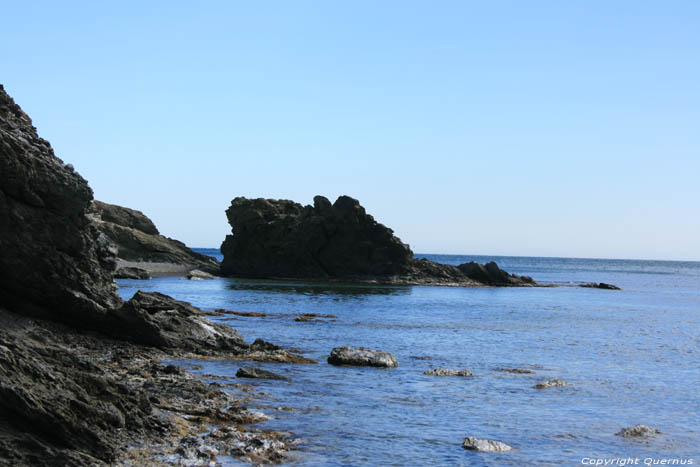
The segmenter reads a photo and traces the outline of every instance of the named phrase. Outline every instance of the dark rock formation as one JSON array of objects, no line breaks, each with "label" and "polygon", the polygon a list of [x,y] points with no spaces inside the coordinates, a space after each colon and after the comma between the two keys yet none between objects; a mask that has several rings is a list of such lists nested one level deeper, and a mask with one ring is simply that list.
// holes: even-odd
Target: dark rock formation
[{"label": "dark rock formation", "polygon": [[356,200],[347,196],[341,196],[333,203],[321,196],[315,196],[313,206],[306,206],[287,200],[235,198],[226,212],[233,233],[227,236],[221,247],[224,258],[221,269],[223,275],[244,277],[269,278],[364,281],[397,284],[457,285],[502,285],[515,286],[536,285],[532,279],[508,274],[493,263],[475,268],[469,265],[455,266],[440,264],[425,259],[415,260],[411,249],[393,234],[392,230],[376,221]]},{"label": "dark rock formation", "polygon": [[121,267],[116,270],[113,276],[115,278],[122,279],[126,279],[147,280],[151,278],[150,274],[146,270],[134,267]]},{"label": "dark rock formation", "polygon": [[607,290],[621,290],[620,288],[614,285],[605,283],[588,283],[584,284],[581,284],[580,287],[589,288],[595,288]]},{"label": "dark rock formation", "polygon": [[66,165],[56,157],[49,143],[38,136],[29,117],[14,103],[0,84],[0,249],[0,305],[16,311],[82,325],[95,324],[108,310],[117,306],[120,302],[111,276],[116,264],[116,249],[85,215],[93,194],[87,183],[70,165]]},{"label": "dark rock formation", "polygon": [[468,377],[473,376],[472,371],[465,369],[458,369],[435,368],[424,371],[423,370],[423,374],[431,376],[447,376]]},{"label": "dark rock formation", "polygon": [[367,366],[391,368],[398,366],[398,362],[392,354],[378,350],[373,350],[361,347],[357,348],[344,346],[332,349],[327,361],[329,364],[336,365]]},{"label": "dark rock formation", "polygon": [[621,429],[616,435],[628,438],[636,438],[653,436],[653,435],[662,433],[661,431],[655,428],[642,424],[638,424],[634,426]]},{"label": "dark rock formation", "polygon": [[258,367],[240,367],[236,373],[236,377],[242,378],[265,379],[274,379],[281,380],[286,379],[285,377]]},{"label": "dark rock formation", "polygon": [[535,371],[530,369],[516,368],[498,368],[497,371],[510,373],[519,374],[532,374],[536,373]]},{"label": "dark rock formation", "polygon": [[483,452],[507,452],[513,449],[512,447],[506,444],[499,441],[479,439],[471,437],[466,437],[462,445],[463,448],[469,450]]},{"label": "dark rock formation", "polygon": [[458,266],[458,269],[464,273],[467,277],[483,284],[499,286],[510,285],[535,285],[535,281],[531,277],[525,276],[519,276],[514,274],[510,274],[499,268],[495,262],[490,262],[485,265],[480,264],[472,261]]},{"label": "dark rock formation", "polygon": [[[162,272],[182,273],[197,268],[209,273],[218,273],[219,265],[214,258],[194,252],[181,242],[161,235],[152,221],[141,212],[127,208],[98,201],[93,201],[90,206],[88,214],[95,222],[100,230],[118,246],[117,254],[121,264],[128,266],[136,262],[138,267],[157,273]],[[170,265],[162,268],[159,264]],[[178,265],[180,268],[173,268],[172,265]]]}]

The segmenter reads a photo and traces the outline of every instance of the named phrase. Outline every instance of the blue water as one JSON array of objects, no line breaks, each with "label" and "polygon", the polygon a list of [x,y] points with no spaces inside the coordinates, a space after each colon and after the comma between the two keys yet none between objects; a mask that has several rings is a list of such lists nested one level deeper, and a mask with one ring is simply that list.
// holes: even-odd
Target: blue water
[{"label": "blue water", "polygon": [[[318,360],[318,365],[261,364],[266,368],[289,377],[289,382],[250,380],[263,394],[250,403],[275,418],[257,427],[288,431],[304,441],[293,464],[326,465],[581,465],[581,458],[632,457],[661,459],[700,460],[700,263],[584,259],[424,255],[434,260],[456,265],[473,259],[483,263],[492,259],[508,271],[550,283],[609,282],[624,288],[621,292],[573,287],[515,288],[382,287],[226,279],[194,282],[166,276],[148,281],[118,280],[122,297],[128,298],[139,289],[163,292],[207,310],[218,308],[266,312],[268,317],[220,321],[236,327],[249,342],[258,337],[283,345],[298,348],[308,357]],[[365,346],[392,352],[400,363],[397,369],[332,367],[324,362],[330,350],[339,345]],[[507,453],[473,453],[460,448],[466,435],[503,441],[515,449]],[[664,433],[644,442],[614,436],[621,428],[641,423],[654,426]],[[205,362],[201,374],[213,373],[224,377],[223,382],[236,382],[237,362]],[[423,375],[422,371],[431,367],[469,368],[474,378],[442,378]],[[534,383],[554,378],[567,380],[569,387],[533,390]],[[296,323],[293,318],[300,313],[334,314],[338,318]],[[500,367],[532,368],[537,374],[523,375],[494,371]],[[433,360],[415,360],[410,356],[430,356]]]}]

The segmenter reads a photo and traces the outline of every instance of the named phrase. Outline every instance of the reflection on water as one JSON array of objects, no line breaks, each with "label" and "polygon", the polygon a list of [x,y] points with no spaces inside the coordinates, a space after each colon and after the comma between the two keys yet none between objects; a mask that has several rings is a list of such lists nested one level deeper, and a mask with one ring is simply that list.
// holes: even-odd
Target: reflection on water
[{"label": "reflection on water", "polygon": [[411,286],[393,286],[336,282],[285,281],[273,280],[254,280],[234,279],[227,287],[232,290],[238,290],[259,291],[269,293],[297,294],[310,295],[333,295],[350,296],[377,295],[405,295],[411,293]]}]

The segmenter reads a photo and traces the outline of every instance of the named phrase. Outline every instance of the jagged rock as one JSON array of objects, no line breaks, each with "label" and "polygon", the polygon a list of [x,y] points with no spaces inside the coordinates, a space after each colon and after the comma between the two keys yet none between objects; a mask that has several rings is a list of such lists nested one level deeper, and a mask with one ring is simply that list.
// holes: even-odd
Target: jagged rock
[{"label": "jagged rock", "polygon": [[244,378],[267,379],[277,379],[281,380],[286,379],[285,377],[258,367],[242,367],[237,370],[236,377]]},{"label": "jagged rock", "polygon": [[70,165],[66,165],[55,156],[50,144],[38,136],[31,120],[12,99],[0,84],[0,244],[2,251],[0,258],[0,304],[14,311],[84,326],[94,325],[107,311],[121,304],[112,277],[116,264],[116,249],[85,215],[93,194],[87,183]]},{"label": "jagged rock", "polygon": [[134,267],[121,267],[116,270],[113,276],[114,278],[123,279],[129,279],[146,280],[151,279],[150,274],[146,270]]},{"label": "jagged rock", "polygon": [[243,352],[249,348],[238,332],[229,326],[212,322],[201,316],[201,311],[185,302],[178,301],[166,295],[155,292],[139,291],[119,309],[109,314],[107,330],[113,335],[137,343],[162,348],[173,348],[196,351],[209,350],[221,350]]},{"label": "jagged rock", "polygon": [[510,274],[499,268],[495,262],[489,262],[485,266],[473,261],[459,265],[458,267],[467,277],[483,284],[500,286],[519,285],[534,285],[535,281],[531,277],[525,276],[519,276],[514,274]]},{"label": "jagged rock", "polygon": [[560,379],[554,379],[543,382],[537,383],[537,384],[533,386],[533,388],[538,389],[546,389],[554,387],[562,387],[567,386],[566,382]]},{"label": "jagged rock", "polygon": [[458,369],[435,368],[424,371],[423,370],[423,374],[433,376],[447,376],[468,377],[473,376],[471,371],[466,369]]},{"label": "jagged rock", "polygon": [[584,284],[581,284],[580,287],[589,288],[595,288],[607,290],[621,290],[620,288],[614,285],[605,283],[588,283]]},{"label": "jagged rock", "polygon": [[394,235],[391,229],[379,223],[367,213],[357,200],[347,196],[341,196],[333,203],[321,196],[315,196],[313,206],[304,206],[289,200],[235,198],[226,212],[233,233],[227,236],[221,247],[224,257],[221,267],[222,275],[261,278],[316,279],[336,279],[398,284],[453,285],[534,285],[534,281],[505,273],[496,267],[489,266],[487,277],[491,282],[480,282],[469,277],[456,266],[440,264],[426,259],[414,259],[411,249]]},{"label": "jagged rock", "polygon": [[118,246],[117,254],[121,264],[125,266],[135,265],[155,273],[184,273],[194,268],[210,273],[218,273],[219,263],[212,257],[194,252],[181,242],[161,235],[152,221],[141,212],[132,209],[95,200],[91,203],[88,213],[102,232]]},{"label": "jagged rock", "polygon": [[213,275],[203,271],[195,269],[189,272],[186,277],[189,280],[207,280],[214,279],[217,277]]},{"label": "jagged rock", "polygon": [[642,424],[638,424],[634,426],[621,429],[616,435],[628,438],[639,437],[647,437],[652,436],[656,434],[660,434],[662,432],[655,428]]},{"label": "jagged rock", "polygon": [[504,443],[497,441],[491,440],[487,440],[479,439],[471,437],[466,437],[462,445],[464,449],[483,452],[507,452],[513,449],[512,447]]},{"label": "jagged rock", "polygon": [[336,365],[368,366],[389,368],[398,366],[398,362],[392,354],[378,350],[374,350],[361,347],[357,348],[345,346],[333,348],[327,360],[329,364]]}]

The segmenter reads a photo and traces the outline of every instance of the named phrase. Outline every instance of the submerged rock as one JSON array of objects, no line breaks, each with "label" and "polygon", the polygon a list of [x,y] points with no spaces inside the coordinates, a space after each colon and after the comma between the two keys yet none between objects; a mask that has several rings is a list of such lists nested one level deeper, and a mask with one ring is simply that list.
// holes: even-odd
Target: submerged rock
[{"label": "submerged rock", "polygon": [[217,277],[213,275],[203,271],[195,269],[189,272],[186,277],[189,280],[207,280],[214,279]]},{"label": "submerged rock", "polygon": [[279,380],[286,379],[285,377],[258,367],[242,367],[237,370],[236,377],[244,378],[267,379],[277,379]]},{"label": "submerged rock", "polygon": [[366,366],[392,368],[398,366],[398,362],[392,354],[378,350],[374,350],[361,347],[357,348],[344,346],[333,348],[327,360],[329,364],[338,365]]},{"label": "submerged rock", "polygon": [[125,279],[129,279],[146,280],[151,279],[151,275],[146,270],[134,267],[121,267],[116,270],[113,276],[114,278]]},{"label": "submerged rock", "polygon": [[588,283],[584,284],[581,284],[580,287],[589,288],[595,288],[607,290],[621,290],[620,288],[614,285],[605,283]]},{"label": "submerged rock", "polygon": [[209,273],[218,273],[219,263],[212,257],[194,252],[182,242],[161,235],[153,222],[141,212],[132,209],[95,200],[90,204],[88,214],[94,220],[100,231],[115,243],[118,249],[117,254],[121,264],[125,266],[135,265],[156,273],[178,273],[183,274],[193,268],[199,269]]},{"label": "submerged rock", "polygon": [[313,206],[304,206],[289,200],[235,198],[226,212],[233,233],[227,236],[221,247],[224,257],[221,267],[222,274],[228,276],[267,278],[363,281],[376,283],[473,286],[478,285],[535,285],[532,279],[509,275],[493,264],[484,267],[486,282],[471,278],[456,266],[441,264],[425,259],[415,259],[410,248],[394,235],[391,229],[379,223],[367,213],[357,200],[347,196],[341,196],[333,203],[321,196],[315,196]]},{"label": "submerged rock", "polygon": [[554,379],[543,382],[537,383],[537,384],[533,386],[533,388],[538,389],[545,389],[555,387],[562,387],[567,386],[566,382],[560,379]]},{"label": "submerged rock", "polygon": [[510,373],[521,374],[532,374],[536,373],[535,371],[530,369],[516,368],[498,368],[497,371]]},{"label": "submerged rock", "polygon": [[513,449],[512,447],[506,444],[499,441],[479,439],[471,437],[466,437],[462,445],[464,449],[483,452],[507,452]]},{"label": "submerged rock", "polygon": [[636,426],[624,428],[616,434],[616,435],[628,438],[639,437],[647,437],[652,436],[656,434],[660,434],[662,432],[655,428],[645,425],[641,424],[637,424]]},{"label": "submerged rock", "polygon": [[307,313],[303,313],[295,318],[295,321],[300,322],[304,322],[313,321],[319,318],[337,318],[337,315],[327,314]]},{"label": "submerged rock", "polygon": [[430,369],[422,372],[423,374],[433,376],[449,376],[468,377],[473,376],[471,371],[466,369],[454,369],[438,368]]}]

